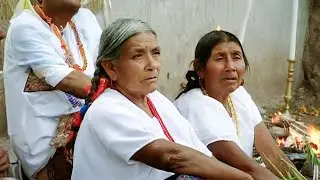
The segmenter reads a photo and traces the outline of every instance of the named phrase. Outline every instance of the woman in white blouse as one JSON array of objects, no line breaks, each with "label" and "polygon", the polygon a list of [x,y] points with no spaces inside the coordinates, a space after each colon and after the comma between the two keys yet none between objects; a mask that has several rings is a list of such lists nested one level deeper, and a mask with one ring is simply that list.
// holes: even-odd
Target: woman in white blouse
[{"label": "woman in white blouse", "polygon": [[[156,90],[160,66],[160,48],[157,43],[156,34],[146,23],[139,20],[125,18],[117,20],[108,26],[101,36],[97,66],[93,80],[91,92],[81,112],[85,113],[84,119],[77,136],[74,153],[74,164],[72,179],[77,180],[102,179],[115,180],[160,180],[168,178],[174,174],[184,174],[209,179],[251,179],[250,175],[220,162],[213,157],[211,153],[206,147],[196,136],[191,126],[168,99]],[[107,79],[109,88],[105,89],[104,84]]]},{"label": "woman in white blouse", "polygon": [[[230,165],[248,173],[255,179],[277,179],[270,171],[277,173],[266,160],[265,155],[283,172],[286,170],[281,166],[280,156],[289,161],[275,143],[263,122],[257,107],[246,90],[242,87],[244,74],[249,65],[245,55],[241,44],[236,36],[228,32],[222,31],[212,31],[203,36],[198,43],[195,52],[195,58],[193,62],[194,70],[190,70],[186,75],[187,83],[183,90],[174,103],[180,112],[192,125],[198,137],[211,151],[216,158]],[[253,144],[261,155],[269,170],[256,163],[252,158]]]}]

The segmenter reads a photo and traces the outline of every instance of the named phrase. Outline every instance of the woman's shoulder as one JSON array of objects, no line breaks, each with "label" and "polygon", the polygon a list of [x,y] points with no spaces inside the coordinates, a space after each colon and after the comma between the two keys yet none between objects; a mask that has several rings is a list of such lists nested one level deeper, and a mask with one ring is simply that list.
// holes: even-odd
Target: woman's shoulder
[{"label": "woman's shoulder", "polygon": [[218,101],[213,98],[210,97],[203,94],[201,90],[202,89],[196,88],[197,89],[193,89],[183,94],[173,102],[178,108],[189,107],[187,108],[192,108],[196,106],[198,107],[202,107],[207,105],[216,106],[222,106],[222,104]]},{"label": "woman's shoulder", "polygon": [[248,92],[243,86],[238,87],[233,93],[231,93],[233,99],[239,103],[245,105],[249,103],[252,103],[253,101],[250,94]]},{"label": "woman's shoulder", "polygon": [[80,8],[78,12],[74,17],[74,18],[78,18],[93,19],[95,16],[94,15],[89,9],[85,8]]},{"label": "woman's shoulder", "polygon": [[232,94],[235,96],[244,97],[250,97],[251,98],[250,94],[248,92],[243,86],[239,86]]},{"label": "woman's shoulder", "polygon": [[[14,34],[12,35],[15,36],[21,34],[23,34],[26,30],[27,32],[28,33],[33,32],[35,33],[31,35],[34,37],[38,35],[38,33],[40,33],[47,30],[44,25],[44,22],[34,12],[30,10],[24,10],[20,15],[12,19],[10,22],[9,30],[7,30]],[[20,30],[23,29],[23,31]],[[30,34],[27,35],[30,36]]]},{"label": "woman's shoulder", "polygon": [[167,105],[173,105],[171,101],[164,95],[157,90],[154,91],[148,94],[148,96],[151,100],[157,102],[155,103],[160,102]]},{"label": "woman's shoulder", "polygon": [[108,119],[112,118],[115,114],[118,118],[118,116],[127,116],[133,113],[134,111],[135,106],[132,106],[132,102],[130,101],[126,98],[120,93],[110,88],[108,88],[92,103],[87,113],[92,115],[93,113],[96,118],[103,117],[107,119]]}]

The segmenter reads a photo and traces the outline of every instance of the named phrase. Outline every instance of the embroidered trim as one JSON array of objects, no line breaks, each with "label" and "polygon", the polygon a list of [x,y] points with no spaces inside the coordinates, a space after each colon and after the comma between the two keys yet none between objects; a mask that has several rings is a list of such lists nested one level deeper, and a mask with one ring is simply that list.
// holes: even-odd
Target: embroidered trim
[{"label": "embroidered trim", "polygon": [[57,128],[55,137],[52,140],[50,144],[52,146],[56,148],[60,147],[64,147],[67,145],[68,141],[68,137],[70,133],[72,124],[72,121],[76,113],[71,113],[73,114],[65,115],[61,116],[58,121],[59,122]]},{"label": "embroidered trim", "polygon": [[80,101],[82,100],[80,100],[74,96],[68,93],[65,93],[67,97],[68,101],[69,101],[73,108],[80,107],[84,104]]},{"label": "embroidered trim", "polygon": [[29,92],[46,91],[50,91],[54,90],[54,87],[51,86],[45,82],[44,78],[38,78],[32,70],[31,70],[27,79],[26,84],[25,82],[24,92]]}]

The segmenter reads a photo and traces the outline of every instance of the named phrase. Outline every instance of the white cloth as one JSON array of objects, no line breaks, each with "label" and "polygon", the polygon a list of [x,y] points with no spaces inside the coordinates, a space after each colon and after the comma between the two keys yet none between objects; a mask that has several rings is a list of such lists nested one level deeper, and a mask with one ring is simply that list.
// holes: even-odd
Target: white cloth
[{"label": "white cloth", "polygon": [[82,7],[90,7],[88,6],[92,3],[96,3],[98,2],[102,3],[102,7],[101,10],[99,10],[93,13],[95,14],[98,21],[100,25],[101,28],[102,26],[102,29],[106,28],[109,23],[112,22],[111,15],[112,6],[111,4],[111,0],[100,0],[96,1],[88,0],[82,0]]},{"label": "white cloth", "polygon": [[[66,93],[57,90],[53,91],[29,92],[24,92],[24,88],[31,68],[39,78],[44,77],[46,82],[54,87],[73,70],[66,64],[65,59],[64,51],[59,40],[46,23],[36,14],[32,11],[28,10],[24,10],[20,15],[12,20],[8,32],[5,45],[4,78],[8,125],[8,132],[15,152],[22,163],[23,168],[29,178],[46,164],[55,151],[49,144],[55,134],[59,116],[68,114],[79,110],[79,106],[75,108],[68,100]],[[73,19],[75,23],[85,50],[85,52],[88,62],[88,67],[84,73],[91,78],[94,72],[98,46],[101,34],[101,30],[93,14],[88,9],[80,9]],[[75,36],[71,28],[68,24],[63,31],[63,36],[77,64],[83,66],[83,61],[78,48]],[[78,101],[83,103],[83,99]]]},{"label": "white cloth", "polygon": [[191,124],[200,140],[207,146],[211,143],[222,140],[235,142],[249,157],[252,157],[254,138],[254,127],[261,122],[262,118],[257,107],[248,92],[241,86],[231,94],[234,104],[235,110],[238,116],[239,130],[239,138],[233,121],[224,107],[221,103],[213,98],[204,95],[200,89],[194,89],[180,96],[174,103],[180,112]]},{"label": "white cloth", "polygon": [[34,12],[35,13],[34,9],[33,8],[30,0],[19,0],[19,1],[16,6],[15,9],[13,16],[12,15],[11,20],[17,17],[25,10],[29,10]]},{"label": "white cloth", "polygon": [[[156,169],[142,163],[131,160],[130,159],[135,153],[148,144],[157,139],[167,139],[158,121],[155,117],[151,118],[142,110],[117,91],[109,88],[93,103],[87,112],[78,134],[75,146],[74,155],[72,179],[77,180],[102,179],[115,180],[162,180],[173,174],[171,173]],[[168,130],[175,142],[200,151],[211,157],[211,153],[201,141],[197,137],[191,126],[170,101],[157,91],[148,95],[158,112]]]}]

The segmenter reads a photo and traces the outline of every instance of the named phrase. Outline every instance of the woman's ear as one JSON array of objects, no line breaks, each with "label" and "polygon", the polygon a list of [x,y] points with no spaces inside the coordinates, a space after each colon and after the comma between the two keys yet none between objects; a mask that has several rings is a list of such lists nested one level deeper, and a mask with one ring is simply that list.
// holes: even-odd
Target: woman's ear
[{"label": "woman's ear", "polygon": [[117,73],[115,65],[115,63],[114,63],[110,60],[104,60],[106,61],[101,61],[101,65],[102,67],[110,78],[112,82],[113,81],[116,81],[117,79]]},{"label": "woman's ear", "polygon": [[204,77],[204,68],[200,66],[202,65],[200,63],[196,58],[193,62],[193,66],[194,70],[197,74],[200,79],[203,79]]}]

